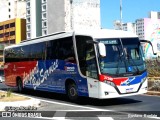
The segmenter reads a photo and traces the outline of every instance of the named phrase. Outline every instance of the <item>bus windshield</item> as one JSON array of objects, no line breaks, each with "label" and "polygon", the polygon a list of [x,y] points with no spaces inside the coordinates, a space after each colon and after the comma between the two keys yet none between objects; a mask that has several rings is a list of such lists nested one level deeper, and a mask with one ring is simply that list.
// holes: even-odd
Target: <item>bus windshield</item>
[{"label": "bus windshield", "polygon": [[131,74],[137,75],[145,71],[146,69],[145,63],[144,62],[144,58],[142,53],[142,49],[138,38],[121,38],[117,39],[98,39],[98,41],[104,43],[106,47],[106,55],[107,56],[103,57],[99,55],[99,61],[100,69],[102,74],[107,74],[113,76],[122,76],[133,75]]}]

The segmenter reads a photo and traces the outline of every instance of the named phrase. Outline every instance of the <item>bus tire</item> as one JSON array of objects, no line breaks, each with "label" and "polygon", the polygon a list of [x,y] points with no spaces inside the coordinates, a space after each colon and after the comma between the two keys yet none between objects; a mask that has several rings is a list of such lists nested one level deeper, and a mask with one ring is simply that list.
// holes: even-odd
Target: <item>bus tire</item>
[{"label": "bus tire", "polygon": [[67,89],[68,87],[67,92],[68,98],[73,101],[77,100],[78,98],[77,85],[76,87],[75,83],[72,83],[68,84],[68,85]]},{"label": "bus tire", "polygon": [[17,81],[17,88],[19,93],[22,93],[23,89],[23,86],[22,81],[23,80],[19,79]]}]

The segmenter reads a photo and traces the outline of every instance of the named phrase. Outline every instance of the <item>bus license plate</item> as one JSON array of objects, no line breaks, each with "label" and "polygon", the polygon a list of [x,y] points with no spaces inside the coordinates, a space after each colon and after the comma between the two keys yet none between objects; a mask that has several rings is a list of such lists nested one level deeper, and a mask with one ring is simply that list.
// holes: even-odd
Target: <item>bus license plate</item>
[{"label": "bus license plate", "polygon": [[133,88],[127,88],[126,90],[126,94],[127,93],[133,92]]}]

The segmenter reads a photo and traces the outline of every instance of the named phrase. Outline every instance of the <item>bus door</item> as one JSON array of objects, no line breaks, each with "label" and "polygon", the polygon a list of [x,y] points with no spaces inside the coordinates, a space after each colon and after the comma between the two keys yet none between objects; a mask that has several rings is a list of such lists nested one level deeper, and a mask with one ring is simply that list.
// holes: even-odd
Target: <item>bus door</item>
[{"label": "bus door", "polygon": [[88,91],[89,97],[98,97],[99,84],[98,75],[97,65],[96,60],[94,46],[93,42],[91,43],[87,43],[87,41],[92,41],[94,40],[90,37],[86,36],[76,36],[76,44],[78,57],[80,72],[83,78],[83,75],[86,79],[86,84],[84,81],[82,85],[88,87]]},{"label": "bus door", "polygon": [[97,68],[96,59],[95,55],[94,44],[87,44],[86,53],[86,74],[88,83],[89,97],[93,97],[97,98],[99,95],[98,96],[99,91],[98,93],[99,87],[98,72]]}]

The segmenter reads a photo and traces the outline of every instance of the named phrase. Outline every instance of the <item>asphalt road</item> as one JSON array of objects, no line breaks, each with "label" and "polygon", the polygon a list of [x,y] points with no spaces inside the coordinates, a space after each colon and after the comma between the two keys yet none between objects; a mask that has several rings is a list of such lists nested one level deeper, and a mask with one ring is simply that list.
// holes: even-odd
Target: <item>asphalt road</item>
[{"label": "asphalt road", "polygon": [[[67,99],[66,95],[47,92],[43,92],[30,90],[27,90],[22,94],[36,98],[41,100],[41,107],[39,107],[37,112],[41,111],[43,117],[47,117],[42,119],[45,119],[74,119],[78,120],[80,119],[87,120],[91,119],[92,120],[108,120],[106,119],[115,120],[121,120],[126,119],[124,120],[130,119],[135,120],[139,119],[140,120],[160,119],[160,97],[158,96],[139,95],[121,98],[111,99],[100,100],[96,99],[84,98],[80,98],[80,100],[76,102],[72,102]],[[2,83],[1,82],[0,87],[1,90],[5,90],[10,89],[7,87]],[[23,118],[23,120],[27,120],[31,118]],[[16,118],[15,120],[22,119],[20,118]],[[5,120],[9,119],[11,118],[5,118]],[[34,120],[38,119],[42,118],[37,118]]]}]

